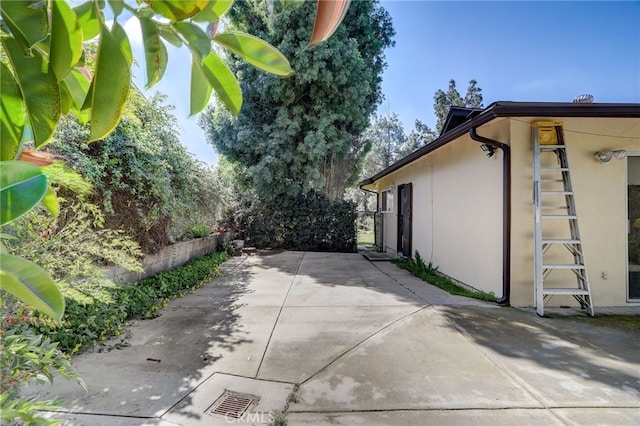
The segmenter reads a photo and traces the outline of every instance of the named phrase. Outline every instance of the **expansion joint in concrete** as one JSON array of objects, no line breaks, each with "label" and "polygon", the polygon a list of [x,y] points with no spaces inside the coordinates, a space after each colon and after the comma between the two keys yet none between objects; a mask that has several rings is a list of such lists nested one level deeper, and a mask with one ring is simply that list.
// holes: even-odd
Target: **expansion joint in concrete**
[{"label": "expansion joint in concrete", "polygon": [[275,320],[261,358],[258,368],[257,367],[255,378],[259,377],[260,370],[262,366],[268,349],[272,339],[279,320],[288,298],[292,288],[298,275],[305,256],[307,252],[303,252],[302,257],[301,257],[290,283],[277,315],[276,320]]},{"label": "expansion joint in concrete", "polygon": [[302,382],[300,383],[301,385],[307,382],[325,370],[347,354],[355,349],[375,336],[386,330],[396,324],[416,314],[429,307],[430,306],[423,306],[393,321],[377,330],[344,351],[339,354],[332,360],[320,369],[311,375]]}]

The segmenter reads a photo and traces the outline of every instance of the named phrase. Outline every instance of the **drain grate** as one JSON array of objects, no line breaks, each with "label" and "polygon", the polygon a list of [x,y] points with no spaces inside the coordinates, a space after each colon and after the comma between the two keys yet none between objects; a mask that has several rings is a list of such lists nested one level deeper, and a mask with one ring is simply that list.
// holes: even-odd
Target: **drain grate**
[{"label": "drain grate", "polygon": [[227,417],[239,419],[250,407],[258,402],[259,398],[255,396],[228,391],[226,391],[213,406],[213,407],[210,411],[211,414],[217,414]]}]

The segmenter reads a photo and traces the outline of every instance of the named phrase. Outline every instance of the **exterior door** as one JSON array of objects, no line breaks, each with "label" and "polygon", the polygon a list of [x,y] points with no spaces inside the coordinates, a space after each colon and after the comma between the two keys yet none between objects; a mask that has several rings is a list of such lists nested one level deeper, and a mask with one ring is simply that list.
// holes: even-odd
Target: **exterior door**
[{"label": "exterior door", "polygon": [[412,258],[412,183],[398,185],[398,245],[397,252],[402,255],[408,258]]},{"label": "exterior door", "polygon": [[640,156],[630,156],[627,158],[628,172],[627,180],[628,198],[628,295],[630,301],[640,301]]}]

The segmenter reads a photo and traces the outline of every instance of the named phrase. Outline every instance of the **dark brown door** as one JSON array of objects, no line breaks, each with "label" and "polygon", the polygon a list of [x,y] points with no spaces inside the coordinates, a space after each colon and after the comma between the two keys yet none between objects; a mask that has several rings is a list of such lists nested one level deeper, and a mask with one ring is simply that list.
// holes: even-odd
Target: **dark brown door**
[{"label": "dark brown door", "polygon": [[409,258],[412,258],[412,183],[398,185],[398,244],[397,253]]}]

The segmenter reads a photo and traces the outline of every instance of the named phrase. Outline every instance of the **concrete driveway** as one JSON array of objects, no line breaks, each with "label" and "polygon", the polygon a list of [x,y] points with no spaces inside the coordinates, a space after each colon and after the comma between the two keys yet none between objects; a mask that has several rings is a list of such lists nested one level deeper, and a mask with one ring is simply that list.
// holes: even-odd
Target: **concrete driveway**
[{"label": "concrete driveway", "polygon": [[[72,382],[56,379],[53,387],[30,387],[29,392],[66,400],[65,413],[54,413],[70,425],[202,425],[261,424],[281,421],[284,411],[289,425],[355,424],[406,425],[430,424],[459,425],[586,424],[640,425],[640,337],[636,331],[569,316],[539,318],[531,311],[511,309],[451,295],[418,280],[388,262],[371,263],[358,254],[285,252],[234,258],[224,265],[222,275],[195,293],[172,302],[159,318],[135,323],[128,347],[100,353],[84,353],[73,360],[89,389],[86,393]],[[240,411],[246,404],[250,408],[239,418],[214,413],[225,407]]]}]

